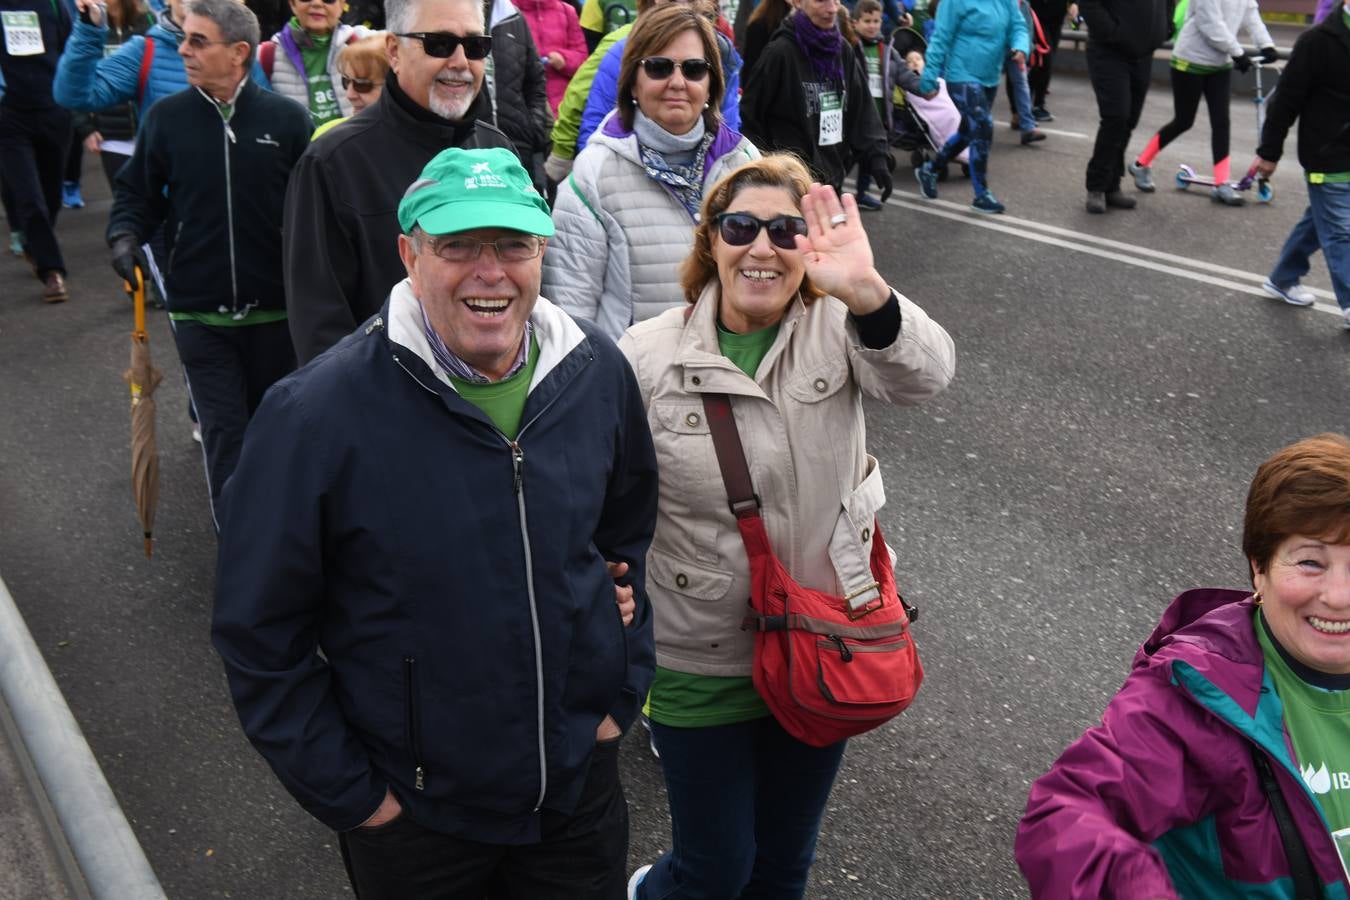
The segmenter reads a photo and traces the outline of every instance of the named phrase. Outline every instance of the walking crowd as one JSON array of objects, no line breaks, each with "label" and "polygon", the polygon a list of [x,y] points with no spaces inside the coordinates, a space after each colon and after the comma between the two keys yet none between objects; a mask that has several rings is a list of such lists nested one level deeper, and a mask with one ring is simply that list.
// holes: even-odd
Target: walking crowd
[{"label": "walking crowd", "polygon": [[[333,0],[175,0],[149,11],[133,0],[0,0],[0,178],[13,252],[29,261],[49,303],[70,296],[55,224],[62,207],[80,207],[78,151],[98,153],[114,193],[106,234],[113,269],[128,285],[151,284],[170,321],[202,447],[219,555],[212,633],[244,731],[298,803],[334,831],[359,898],[802,898],[825,808],[849,739],[891,719],[912,702],[924,676],[877,516],[886,500],[879,463],[867,450],[862,397],[907,408],[941,393],[955,373],[952,337],[877,270],[864,218],[890,197],[899,163],[933,199],[955,164],[968,171],[976,213],[1004,212],[990,185],[994,99],[1004,82],[1023,147],[1044,141],[1050,71],[1063,24],[1087,20],[1087,62],[1102,121],[1085,180],[1088,213],[1135,208],[1123,179],[1150,193],[1152,162],[1210,104],[1216,203],[1242,203],[1230,180],[1227,108],[1232,68],[1249,67],[1241,27],[1269,64],[1277,54],[1252,0],[1086,0],[1062,2],[763,0],[725,11],[708,0],[651,0],[576,8],[564,0],[394,0],[348,7]],[[1104,717],[1033,787],[1016,852],[1035,896],[1176,896],[1241,883],[1266,896],[1344,896],[1350,885],[1350,805],[1312,787],[1309,772],[1350,771],[1350,441],[1324,434],[1275,453],[1252,482],[1242,546],[1255,592],[1193,591],[1176,598]],[[1314,302],[1300,281],[1320,248],[1350,327],[1350,5],[1329,11],[1296,44],[1262,134],[1257,170],[1268,178],[1296,121],[1310,202],[1265,287],[1293,306]],[[641,720],[662,765],[672,822],[669,851],[631,871],[618,742]],[[1127,164],[1154,54],[1173,30],[1174,118]]]}]

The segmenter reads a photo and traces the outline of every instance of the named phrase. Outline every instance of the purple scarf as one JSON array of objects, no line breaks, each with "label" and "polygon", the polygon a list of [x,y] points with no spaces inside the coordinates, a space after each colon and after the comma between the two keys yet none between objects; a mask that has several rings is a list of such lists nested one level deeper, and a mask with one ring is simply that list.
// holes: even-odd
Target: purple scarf
[{"label": "purple scarf", "polygon": [[791,16],[796,44],[806,57],[811,67],[818,76],[827,82],[840,83],[844,82],[844,71],[841,55],[843,44],[842,36],[837,25],[825,31],[814,25],[804,13],[797,11]]}]

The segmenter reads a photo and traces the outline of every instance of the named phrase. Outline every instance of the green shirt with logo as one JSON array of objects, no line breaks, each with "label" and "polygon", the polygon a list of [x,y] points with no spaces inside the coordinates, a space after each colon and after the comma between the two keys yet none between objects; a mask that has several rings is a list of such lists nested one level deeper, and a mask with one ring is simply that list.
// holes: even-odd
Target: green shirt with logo
[{"label": "green shirt with logo", "polygon": [[[750,721],[768,716],[770,712],[755,688],[751,677],[721,677],[678,672],[658,666],[643,712],[654,722],[673,727],[708,727]],[[778,324],[745,335],[727,331],[719,322],[718,329],[719,348],[725,357],[752,378],[777,336]]]},{"label": "green shirt with logo", "polygon": [[1314,795],[1329,826],[1344,865],[1350,870],[1350,690],[1330,691],[1307,683],[1291,670],[1272,642],[1264,622],[1258,614],[1256,628],[1266,666],[1284,707],[1284,719],[1296,754],[1296,763],[1310,791]]},{"label": "green shirt with logo", "polygon": [[488,383],[474,382],[450,376],[450,380],[460,396],[477,407],[492,420],[498,429],[512,441],[517,438],[529,389],[539,356],[539,349],[537,341],[532,333],[526,363],[514,374],[500,381]]},{"label": "green shirt with logo", "polygon": [[332,35],[315,35],[300,31],[298,21],[292,18],[291,27],[304,64],[309,100],[308,106],[315,126],[319,126],[343,116],[335,93],[336,89],[328,69],[328,64]]}]

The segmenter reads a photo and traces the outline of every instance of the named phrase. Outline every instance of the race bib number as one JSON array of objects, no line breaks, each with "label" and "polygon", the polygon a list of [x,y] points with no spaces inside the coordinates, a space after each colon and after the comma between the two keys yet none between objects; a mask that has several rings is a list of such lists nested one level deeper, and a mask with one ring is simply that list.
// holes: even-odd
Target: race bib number
[{"label": "race bib number", "polygon": [[818,141],[818,146],[829,146],[841,143],[842,139],[843,115],[841,96],[836,92],[821,93],[820,100],[820,123]]},{"label": "race bib number", "polygon": [[884,96],[882,80],[880,73],[869,73],[868,80],[870,93],[873,98],[879,99]]},{"label": "race bib number", "polygon": [[38,14],[33,11],[5,11],[0,14],[0,26],[3,30],[6,51],[8,55],[16,57],[42,55],[45,50]]}]

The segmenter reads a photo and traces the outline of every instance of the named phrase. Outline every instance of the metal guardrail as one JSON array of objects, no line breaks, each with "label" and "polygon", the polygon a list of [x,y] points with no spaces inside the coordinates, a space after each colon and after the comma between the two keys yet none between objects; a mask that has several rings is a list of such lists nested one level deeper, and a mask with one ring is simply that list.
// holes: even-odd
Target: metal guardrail
[{"label": "metal guardrail", "polygon": [[73,854],[79,873],[85,884],[71,886],[82,895],[84,886],[95,900],[167,900],[163,890],[97,762],[2,579],[0,582],[0,693],[9,709],[24,746],[14,748],[28,756],[56,820],[47,826],[58,830]]},{"label": "metal guardrail", "polygon": [[[1061,41],[1066,40],[1077,43],[1083,43],[1090,39],[1088,30],[1085,26],[1077,29],[1065,28],[1061,34]],[[1277,47],[1278,59],[1287,60],[1292,52],[1292,48]],[[1171,50],[1174,45],[1173,41],[1168,41],[1161,45],[1160,49]],[[1259,48],[1253,47],[1247,47],[1249,54],[1259,56]]]}]

